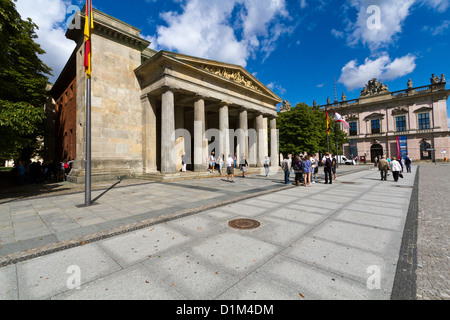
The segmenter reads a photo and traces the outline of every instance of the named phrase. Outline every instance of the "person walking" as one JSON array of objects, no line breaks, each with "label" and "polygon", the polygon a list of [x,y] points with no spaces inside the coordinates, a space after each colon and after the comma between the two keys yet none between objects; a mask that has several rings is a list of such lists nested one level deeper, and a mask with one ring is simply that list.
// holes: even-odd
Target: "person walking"
[{"label": "person walking", "polygon": [[270,166],[270,160],[267,155],[264,160],[264,165],[266,178],[267,177],[269,176]]},{"label": "person walking", "polygon": [[298,155],[295,155],[295,157],[293,163],[293,168],[295,175],[295,182],[297,186],[300,186],[301,177],[302,173],[302,164]]},{"label": "person walking", "polygon": [[304,158],[302,165],[303,169],[304,179],[304,186],[311,186],[311,180],[312,168],[312,164],[310,160],[310,156],[308,155],[307,154]]},{"label": "person walking", "polygon": [[380,172],[381,176],[381,180],[384,181],[382,180],[386,181],[387,175],[389,168],[389,164],[385,157],[382,157],[378,162],[378,168]]},{"label": "person walking", "polygon": [[231,176],[231,183],[234,183],[234,160],[231,154],[229,154],[227,160],[226,158],[227,174],[227,183],[229,180],[230,174]]},{"label": "person walking", "polygon": [[248,164],[246,159],[245,158],[244,154],[243,153],[241,156],[240,162],[243,176],[243,178],[245,178],[246,168],[246,167]]},{"label": "person walking", "polygon": [[393,176],[395,182],[398,182],[398,179],[400,175],[401,168],[401,164],[397,161],[395,157],[394,156],[390,162],[390,165]]},{"label": "person walking", "polygon": [[288,158],[284,158],[282,163],[281,166],[281,167],[284,172],[284,180],[285,184],[289,184],[290,180],[289,182],[290,168],[290,159],[291,155],[288,155]]},{"label": "person walking", "polygon": [[332,174],[331,176],[332,170],[332,160],[328,152],[326,152],[324,157],[322,158],[322,162],[324,165],[325,183],[326,184],[332,184]]},{"label": "person walking", "polygon": [[405,158],[402,156],[400,161],[402,169],[401,172],[403,173],[405,166]]},{"label": "person walking", "polygon": [[408,154],[405,160],[405,164],[407,171],[407,173],[411,173],[411,167],[412,161],[409,155]]}]

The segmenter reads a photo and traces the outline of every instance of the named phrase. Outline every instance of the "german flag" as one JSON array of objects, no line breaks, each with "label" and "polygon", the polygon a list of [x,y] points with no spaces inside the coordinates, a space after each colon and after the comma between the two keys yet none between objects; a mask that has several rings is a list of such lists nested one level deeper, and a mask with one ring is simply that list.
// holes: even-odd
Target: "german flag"
[{"label": "german flag", "polygon": [[85,5],[86,10],[85,17],[84,38],[85,46],[84,65],[87,78],[91,78],[91,67],[92,49],[91,36],[94,26],[92,8],[92,0],[86,0],[86,7]]},{"label": "german flag", "polygon": [[330,120],[327,109],[326,111],[326,117],[327,131],[328,135],[330,132]]}]

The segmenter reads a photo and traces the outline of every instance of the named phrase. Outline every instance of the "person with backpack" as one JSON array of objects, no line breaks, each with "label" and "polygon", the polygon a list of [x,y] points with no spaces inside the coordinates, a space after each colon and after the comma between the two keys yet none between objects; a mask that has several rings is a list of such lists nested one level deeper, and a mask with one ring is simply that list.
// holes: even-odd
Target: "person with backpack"
[{"label": "person with backpack", "polygon": [[302,173],[302,164],[298,155],[295,155],[295,157],[293,163],[293,168],[295,175],[295,181],[297,186],[300,186],[301,177]]},{"label": "person with backpack", "polygon": [[326,152],[324,158],[323,156],[322,162],[324,165],[325,183],[326,184],[332,184],[332,160],[328,152]]}]

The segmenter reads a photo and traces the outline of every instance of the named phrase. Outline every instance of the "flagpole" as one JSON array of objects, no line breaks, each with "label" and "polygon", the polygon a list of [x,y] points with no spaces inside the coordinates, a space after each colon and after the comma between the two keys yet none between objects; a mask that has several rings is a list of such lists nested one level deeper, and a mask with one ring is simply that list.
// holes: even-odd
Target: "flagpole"
[{"label": "flagpole", "polygon": [[330,152],[329,141],[329,128],[328,119],[327,106],[326,104],[325,109],[327,117],[327,150],[328,154]]},{"label": "flagpole", "polygon": [[[85,31],[85,36],[88,36],[88,41],[86,49],[85,47],[85,55],[87,55],[88,61],[88,67],[86,75],[86,138],[85,171],[85,206],[91,206],[91,63],[90,59],[91,51],[91,23],[93,18],[92,15],[92,0],[87,0],[86,3]],[[90,52],[86,52],[87,46]]]},{"label": "flagpole", "polygon": [[90,77],[87,77],[86,105],[86,152],[85,175],[85,206],[91,206],[91,81]]},{"label": "flagpole", "polygon": [[339,127],[338,129],[338,124],[339,123],[335,122],[335,128],[336,144],[336,170],[339,167],[338,162],[338,133]]}]

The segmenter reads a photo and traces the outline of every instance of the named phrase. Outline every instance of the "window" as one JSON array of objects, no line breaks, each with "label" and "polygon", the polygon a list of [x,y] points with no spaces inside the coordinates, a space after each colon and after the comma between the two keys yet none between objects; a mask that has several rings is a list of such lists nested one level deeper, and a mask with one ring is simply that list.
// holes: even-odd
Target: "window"
[{"label": "window", "polygon": [[349,127],[349,134],[350,136],[354,136],[358,134],[357,129],[357,122],[350,122],[349,125],[350,129]]},{"label": "window", "polygon": [[406,116],[397,116],[396,119],[396,130],[397,132],[406,131]]},{"label": "window", "polygon": [[422,114],[418,114],[418,122],[419,130],[430,129],[430,120],[429,113],[420,113]]},{"label": "window", "polygon": [[377,134],[381,133],[380,124],[380,120],[378,119],[374,120],[371,120],[371,130],[372,134]]}]

